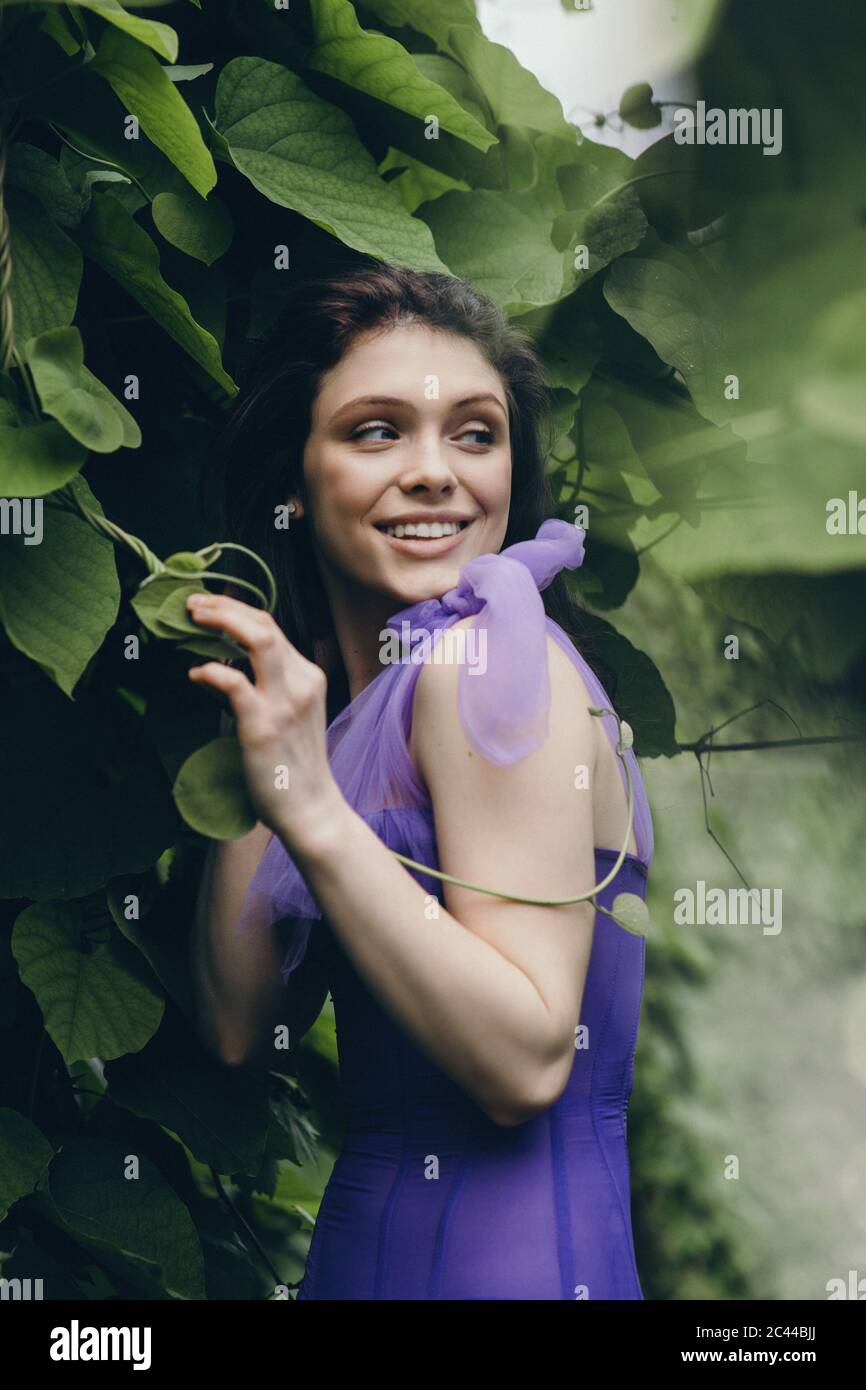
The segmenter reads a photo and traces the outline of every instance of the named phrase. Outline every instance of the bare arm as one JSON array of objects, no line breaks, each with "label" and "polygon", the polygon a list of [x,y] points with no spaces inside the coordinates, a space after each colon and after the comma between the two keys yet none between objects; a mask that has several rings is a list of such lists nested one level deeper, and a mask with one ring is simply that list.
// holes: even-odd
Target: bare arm
[{"label": "bare arm", "polygon": [[[430,920],[428,895],[345,802],[328,824],[295,855],[310,887],[350,957],[386,1009],[426,1052],[471,1095],[497,1124],[517,1124],[553,1103],[565,1086],[573,1061],[574,1040],[592,941],[593,908],[586,903],[553,909],[509,902],[445,884],[446,907]],[[477,755],[467,743],[457,718],[456,665],[427,666],[420,675],[414,706],[415,753],[433,799],[441,868],[470,881],[538,897],[571,896],[595,882],[590,791],[575,789],[574,768],[579,763],[594,769],[595,734],[582,681],[555,643],[548,641],[551,688],[550,736],[542,749],[511,768],[499,769]]]},{"label": "bare arm", "polygon": [[198,1033],[205,1046],[227,1062],[242,1061],[257,1053],[264,1033],[278,1022],[286,993],[279,975],[280,945],[276,931],[237,935],[235,930],[245,892],[272,833],[259,823],[252,832],[237,841],[212,842],[207,852],[190,940],[190,967]]},{"label": "bare arm", "polygon": [[[278,975],[284,952],[278,929],[236,934],[243,898],[273,832],[260,821],[249,834],[235,841],[211,842],[206,855],[190,939],[190,970],[198,1034],[204,1046],[228,1064],[273,1065],[275,1028],[287,1022],[292,1045],[316,1018],[328,990],[316,971],[305,962],[294,972],[287,987]],[[231,720],[223,713],[220,734],[231,732]],[[302,976],[308,988],[298,988]]]}]

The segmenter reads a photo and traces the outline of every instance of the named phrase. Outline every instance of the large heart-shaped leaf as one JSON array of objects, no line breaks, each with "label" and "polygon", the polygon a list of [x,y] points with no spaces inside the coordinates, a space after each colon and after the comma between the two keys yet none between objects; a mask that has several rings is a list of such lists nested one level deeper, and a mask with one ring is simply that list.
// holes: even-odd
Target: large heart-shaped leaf
[{"label": "large heart-shaped leaf", "polygon": [[682,374],[698,409],[717,424],[733,422],[735,406],[726,396],[726,380],[732,369],[730,349],[726,343],[721,305],[722,287],[716,288],[710,267],[663,243],[654,233],[649,233],[637,253],[619,259],[606,276],[604,292],[607,303],[652,344],[659,356]]},{"label": "large heart-shaped leaf", "polygon": [[[0,550],[0,617],[12,643],[41,666],[67,695],[71,695],[75,685],[117,616],[120,594],[113,544],[74,513],[47,504],[43,508],[42,538],[38,545],[28,545],[23,536],[7,536]],[[99,515],[103,510],[82,477],[76,476],[69,483],[83,504]],[[7,433],[30,434],[22,430]]]},{"label": "large heart-shaped leaf", "polygon": [[200,1300],[206,1297],[201,1243],[188,1209],[146,1154],[135,1152],[136,1172],[131,1180],[129,1145],[79,1136],[66,1142],[51,1164],[46,1190],[58,1218],[70,1234],[103,1252],[118,1253],[157,1279],[166,1292],[177,1298]]},{"label": "large heart-shaped leaf", "polygon": [[349,246],[372,255],[421,270],[447,270],[437,256],[428,227],[405,211],[398,193],[379,177],[371,155],[360,141],[350,120],[341,109],[315,95],[296,74],[263,58],[241,57],[231,60],[221,72],[217,86],[214,124],[227,158],[272,202],[291,209],[327,228]]},{"label": "large heart-shaped leaf", "polygon": [[163,1015],[164,1003],[138,953],[110,927],[102,928],[103,941],[84,935],[86,926],[77,903],[45,902],[32,905],[17,916],[12,936],[12,950],[18,964],[20,978],[37,1000],[46,1028],[67,1065],[93,1057],[109,1059],[140,1050],[154,1034]]}]

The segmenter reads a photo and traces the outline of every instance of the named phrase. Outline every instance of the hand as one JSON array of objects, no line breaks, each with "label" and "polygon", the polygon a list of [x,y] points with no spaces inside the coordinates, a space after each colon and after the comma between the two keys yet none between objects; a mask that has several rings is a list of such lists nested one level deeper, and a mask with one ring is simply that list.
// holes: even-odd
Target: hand
[{"label": "hand", "polygon": [[300,847],[323,830],[343,799],[329,767],[326,740],[326,677],[320,668],[301,655],[268,613],[226,595],[191,595],[186,604],[193,619],[204,626],[223,629],[247,650],[255,678],[255,685],[240,671],[215,660],[189,669],[189,678],[223,693],[232,705],[249,796],[260,821],[281,837],[288,848]]}]

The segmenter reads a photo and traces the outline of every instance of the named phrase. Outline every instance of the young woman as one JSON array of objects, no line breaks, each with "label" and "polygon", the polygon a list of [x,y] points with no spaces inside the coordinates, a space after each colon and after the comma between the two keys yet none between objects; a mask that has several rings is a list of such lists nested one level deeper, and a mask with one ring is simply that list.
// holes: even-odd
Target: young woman
[{"label": "young woman", "polygon": [[615,715],[592,716],[588,706],[611,707],[598,677],[566,633],[578,631],[561,573],[583,559],[583,531],[554,518],[545,480],[546,386],[532,342],[464,281],[375,263],[298,289],[254,362],[225,434],[228,514],[236,536],[272,563],[281,597],[275,618],[225,594],[190,600],[197,622],[229,633],[249,651],[248,672],[209,661],[189,673],[229,698],[258,826],[244,839],[211,847],[192,945],[200,1033],[227,1064],[268,1065],[277,1025],[288,1017],[295,1039],[314,1019],[329,988],[335,1004],[346,1139],[323,1196],[299,1299],[641,1299],[632,1240],[626,1127],[643,980],[645,942],[587,903],[545,907],[476,891],[406,866],[394,855],[516,898],[572,898],[616,872],[598,898],[608,908],[619,891],[645,895],[653,828],[634,753],[626,753],[636,801],[631,834]]}]

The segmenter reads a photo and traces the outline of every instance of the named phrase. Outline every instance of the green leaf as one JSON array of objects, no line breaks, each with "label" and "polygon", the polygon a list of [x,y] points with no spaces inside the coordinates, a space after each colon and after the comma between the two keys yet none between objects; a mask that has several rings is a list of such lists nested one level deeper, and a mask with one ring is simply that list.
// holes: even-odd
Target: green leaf
[{"label": "green leaf", "polygon": [[431,201],[448,191],[453,190],[469,192],[471,187],[461,180],[455,179],[393,147],[389,147],[388,154],[378,167],[380,175],[393,170],[402,170],[400,174],[390,181],[390,186],[398,190],[407,212],[413,213],[422,203]]},{"label": "green leaf", "polygon": [[[416,66],[421,73],[432,82],[448,91],[464,110],[472,114],[479,123],[485,126],[495,142],[497,137],[491,129],[492,119],[484,107],[484,98],[468,72],[459,63],[442,54],[418,53],[412,56]],[[479,155],[454,145],[453,151],[468,157],[477,166]],[[425,139],[424,144],[439,144]]]},{"label": "green leaf", "polygon": [[159,252],[155,244],[111,194],[101,193],[94,196],[90,210],[81,227],[81,243],[85,253],[94,260],[155,318],[172,338],[231,396],[237,394],[238,386],[223,369],[219,347],[214,337],[193,319],[187,302],[161,278]]},{"label": "green leaf", "polygon": [[82,44],[80,40],[72,36],[69,26],[63,15],[55,8],[50,8],[46,11],[40,30],[52,38],[67,55],[71,55],[80,51]]},{"label": "green leaf", "polygon": [[[647,222],[636,189],[627,185],[633,174],[633,162],[619,151],[600,146],[586,139],[576,150],[549,136],[538,140],[540,158],[544,158],[546,179],[554,179],[561,190],[564,210],[555,219],[553,237],[555,246],[568,246],[574,261],[571,268],[571,285],[581,284],[611,262],[639,245],[647,230]],[[584,269],[574,252],[584,245],[587,249],[589,265]]]},{"label": "green leaf", "polygon": [[[119,1254],[156,1279],[168,1294],[181,1299],[202,1300],[206,1298],[201,1244],[189,1211],[150,1159],[143,1153],[130,1154],[126,1144],[77,1137],[66,1141],[50,1166],[47,1189],[52,1204],[65,1228],[75,1237],[112,1256]],[[137,1172],[130,1178],[130,1156],[136,1159]]]},{"label": "green leaf", "polygon": [[307,67],[323,73],[425,122],[435,115],[440,128],[484,151],[496,142],[496,137],[458,103],[449,92],[424,76],[409,53],[393,39],[361,28],[350,0],[311,0],[311,13],[314,30],[314,43],[305,60]]},{"label": "green leaf", "polygon": [[[133,211],[160,192],[172,191],[188,197],[191,188],[185,177],[140,128],[138,139],[127,139],[124,134],[126,110],[107,83],[87,67],[72,69],[62,79],[37,89],[27,105],[33,119],[49,121],[58,127],[82,154],[64,144],[61,151],[61,164],[72,184],[87,194],[82,213],[89,202],[92,181],[97,176],[102,179],[119,174],[135,180],[136,188],[122,192],[128,211]],[[90,181],[80,172],[90,170]],[[115,168],[95,161],[106,161]]]},{"label": "green leaf", "polygon": [[450,30],[449,41],[451,49],[468,71],[486,99],[497,125],[508,124],[554,135],[576,145],[579,133],[565,118],[559,99],[541,85],[533,73],[524,68],[510,49],[490,41],[476,28],[461,26]]},{"label": "green leaf", "polygon": [[[87,453],[66,431],[53,421],[17,425],[5,413],[0,428],[0,497],[40,497],[55,490],[74,477],[85,461]],[[0,559],[0,593],[2,593],[2,559]]]},{"label": "green leaf", "polygon": [[866,573],[802,575],[790,573],[757,575],[733,574],[714,579],[690,581],[700,598],[725,614],[730,622],[745,622],[764,633],[796,661],[800,669],[824,685],[844,680],[866,647]]},{"label": "green leaf", "polygon": [[151,982],[137,952],[110,927],[100,928],[101,941],[95,932],[85,937],[86,924],[77,903],[39,902],[19,913],[12,932],[12,948],[23,984],[35,995],[47,1030],[67,1065],[94,1057],[109,1059],[140,1050],[156,1032],[164,1011],[164,1000]]},{"label": "green leaf", "polygon": [[154,223],[165,239],[189,255],[209,266],[225,253],[232,241],[234,231],[233,220],[227,206],[218,198],[211,196],[205,201],[192,196],[184,197],[171,192],[157,194],[151,206]]},{"label": "green leaf", "polygon": [[206,1052],[187,1025],[171,1011],[157,1034],[141,1052],[112,1062],[104,1069],[111,1099],[118,1105],[174,1131],[198,1160],[225,1174],[257,1173],[264,1154],[270,1120],[267,1080],[263,1073],[244,1072],[225,1066]]},{"label": "green leaf", "polygon": [[201,834],[216,840],[230,840],[240,838],[254,828],[257,818],[247,790],[240,745],[235,736],[216,738],[186,758],[176,778],[173,791],[175,802],[186,823]]},{"label": "green leaf", "polygon": [[197,121],[175,85],[165,75],[158,60],[136,40],[117,30],[107,29],[90,67],[106,79],[118,98],[138,120],[142,129],[180,171],[196,191],[204,198],[217,182],[217,176],[213,159],[203,140]]},{"label": "green leaf", "polygon": [[8,150],[4,186],[6,191],[16,187],[39,201],[45,211],[61,226],[74,227],[79,223],[82,209],[82,198],[72,186],[61,163],[39,147],[17,139]]},{"label": "green leaf", "polygon": [[215,64],[209,62],[201,64],[164,66],[163,71],[173,82],[193,80],[213,70]]},{"label": "green leaf", "polygon": [[647,235],[638,253],[621,258],[609,271],[603,288],[606,301],[640,334],[647,339],[661,358],[680,372],[699,411],[716,424],[731,423],[736,404],[724,398],[726,378],[733,369],[730,352],[726,342],[721,304],[722,285],[705,264],[664,243],[653,233]]},{"label": "green leaf", "polygon": [[533,311],[516,319],[516,325],[532,334],[544,362],[548,382],[552,388],[563,388],[578,397],[590,379],[595,365],[602,353],[603,347],[597,327],[580,311],[577,301],[569,298],[554,306]]},{"label": "green leaf", "polygon": [[582,616],[594,651],[613,676],[612,684],[605,683],[609,696],[614,699],[621,718],[629,723],[634,732],[634,751],[637,757],[673,756],[678,750],[675,734],[676,714],[673,701],[660,673],[651,659],[642,651],[634,646],[609,623],[598,615],[585,610]]},{"label": "green leaf", "polygon": [[132,607],[146,628],[159,638],[178,642],[183,648],[214,659],[230,659],[246,656],[246,651],[226,634],[210,633],[195,622],[186,607],[186,599],[194,593],[201,592],[201,583],[160,574],[144,580],[131,601]]},{"label": "green leaf", "polygon": [[[106,902],[114,923],[127,941],[144,957],[165,992],[181,1008],[192,1016],[195,1007],[191,987],[186,936],[187,906],[178,900],[180,896],[167,891],[158,892],[155,903],[148,901],[148,889],[156,876],[155,871],[150,881],[137,876],[126,876],[114,880],[106,886]],[[132,894],[138,899],[139,917],[128,917],[126,900]]]},{"label": "green leaf", "polygon": [[272,202],[291,209],[327,228],[353,249],[420,270],[446,271],[435,252],[428,227],[405,212],[398,193],[377,176],[375,164],[343,111],[316,96],[293,72],[261,58],[241,57],[231,60],[220,73],[215,100],[215,128],[236,168]]},{"label": "green leaf", "polygon": [[6,200],[11,238],[11,291],[15,340],[18,345],[50,328],[68,325],[75,315],[83,266],[81,251],[59,228],[35,197],[20,190],[10,190]]},{"label": "green leaf", "polygon": [[643,82],[632,86],[627,89],[620,100],[619,115],[625,122],[637,129],[651,129],[661,124],[662,116],[661,109],[653,99],[653,92],[650,83]]},{"label": "green leaf", "polygon": [[649,912],[646,903],[640,896],[630,893],[618,893],[614,899],[611,910],[618,924],[633,935],[645,936],[650,926]]},{"label": "green leaf", "polygon": [[519,127],[506,125],[501,127],[501,151],[507,178],[507,185],[510,189],[521,191],[532,187],[538,176],[538,164],[537,149],[528,131]]},{"label": "green leaf", "polygon": [[[76,515],[51,505],[43,508],[43,535],[39,545],[26,545],[22,536],[6,537],[0,551],[0,612],[5,630],[14,645],[39,664],[68,697],[117,616],[120,595],[113,544]],[[100,515],[103,510],[80,475],[70,484],[84,504]]]},{"label": "green leaf", "polygon": [[24,354],[32,373],[42,409],[57,420],[71,436],[88,449],[103,453],[114,452],[121,446],[140,447],[141,433],[134,418],[114,395],[84,365],[84,349],[78,327],[70,326],[49,330],[24,344]]},{"label": "green leaf", "polygon": [[467,26],[479,33],[483,32],[475,11],[474,0],[437,0],[434,5],[427,0],[364,0],[364,9],[379,17],[388,27],[399,28],[407,26],[434,39],[438,48],[444,52],[449,51],[449,37],[451,29],[456,26]]},{"label": "green leaf", "polygon": [[151,49],[158,55],[171,63],[175,63],[178,53],[178,35],[172,28],[164,23],[129,14],[117,0],[78,0],[82,7],[91,10],[104,20]]},{"label": "green leaf", "polygon": [[35,1124],[28,1118],[11,1108],[3,1107],[0,1111],[0,1221],[4,1220],[14,1203],[35,1190],[54,1153],[52,1146]]},{"label": "green leaf", "polygon": [[556,249],[550,239],[551,218],[534,193],[479,189],[470,193],[450,192],[425,205],[419,212],[433,232],[437,250],[455,274],[468,279],[507,313],[520,314],[536,306],[551,303],[560,297],[570,266],[569,254]]}]

